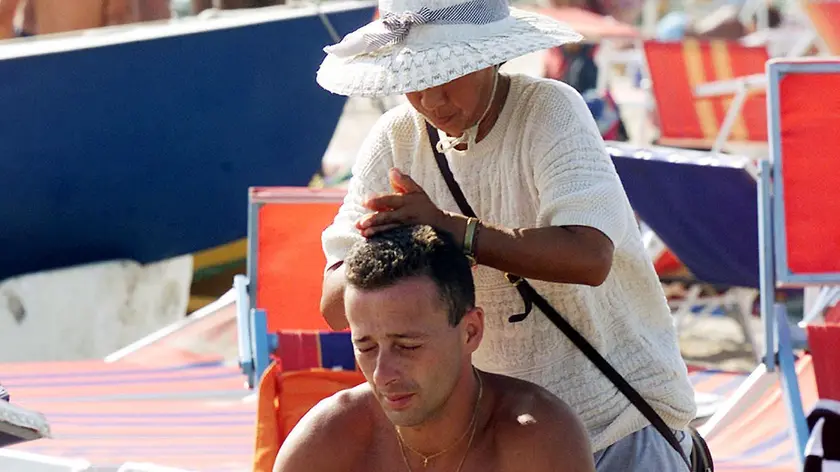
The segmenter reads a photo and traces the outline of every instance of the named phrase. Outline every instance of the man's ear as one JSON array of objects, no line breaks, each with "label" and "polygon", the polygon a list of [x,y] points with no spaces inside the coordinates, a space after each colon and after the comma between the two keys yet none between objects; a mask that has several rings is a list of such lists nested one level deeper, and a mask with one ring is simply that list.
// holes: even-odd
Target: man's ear
[{"label": "man's ear", "polygon": [[463,327],[464,339],[465,346],[470,353],[474,352],[479,346],[483,337],[484,325],[484,315],[483,310],[479,307],[474,307],[467,312],[462,319],[461,323]]}]

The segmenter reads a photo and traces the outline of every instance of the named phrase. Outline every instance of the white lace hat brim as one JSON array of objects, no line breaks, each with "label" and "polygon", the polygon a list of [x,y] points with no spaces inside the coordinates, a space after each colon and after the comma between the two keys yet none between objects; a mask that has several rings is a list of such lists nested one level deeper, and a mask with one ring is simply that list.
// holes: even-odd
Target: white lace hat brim
[{"label": "white lace hat brim", "polygon": [[[510,7],[511,17],[492,28],[469,25],[459,28],[462,32],[471,28],[482,33],[455,38],[441,38],[437,40],[413,40],[411,35],[404,43],[374,52],[343,58],[328,54],[317,72],[317,82],[328,91],[341,95],[371,97],[399,95],[423,90],[441,85],[468,74],[497,65],[530,53],[565,44],[580,41],[582,36],[566,25],[551,18]],[[427,32],[435,26],[426,26]],[[443,26],[438,28],[453,28],[453,26]]]}]

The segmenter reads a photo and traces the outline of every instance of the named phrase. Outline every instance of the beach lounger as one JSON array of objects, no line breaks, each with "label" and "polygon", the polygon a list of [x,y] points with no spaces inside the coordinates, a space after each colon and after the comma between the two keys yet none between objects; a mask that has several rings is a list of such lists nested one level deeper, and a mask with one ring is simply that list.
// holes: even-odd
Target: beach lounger
[{"label": "beach lounger", "polygon": [[771,61],[768,71],[771,148],[771,160],[759,161],[758,181],[753,160],[661,149],[642,150],[616,144],[610,151],[635,210],[701,280],[761,289],[761,313],[765,324],[765,348],[760,365],[728,403],[701,428],[715,456],[717,466],[726,470],[792,470],[801,466],[807,433],[803,412],[816,402],[815,359],[804,355],[795,362],[786,309],[774,299],[777,287],[840,283],[840,200],[834,197],[840,185],[840,161],[835,156],[840,144],[834,133],[840,113],[840,61],[810,60]]},{"label": "beach lounger", "polygon": [[5,471],[26,471],[49,472],[88,472],[94,470],[93,465],[89,462],[83,459],[69,459],[32,453],[11,449],[0,449],[0,468]]},{"label": "beach lounger", "polygon": [[[782,362],[787,356],[784,330],[774,330],[773,321],[787,318],[784,306],[776,303],[771,295],[777,286],[813,286],[840,285],[840,200],[836,197],[840,182],[840,160],[837,156],[840,140],[835,132],[840,122],[840,58],[812,58],[775,60],[768,62],[768,119],[770,134],[771,159],[760,163],[759,208],[762,317],[765,323],[766,351],[763,364],[770,370],[780,367],[780,375],[787,394],[791,431],[799,464],[803,463],[808,432],[798,390],[797,375]],[[822,370],[822,375],[838,376],[837,370]]]},{"label": "beach lounger", "polygon": [[694,389],[697,408],[695,423],[703,423],[715,414],[737,390],[742,383],[747,379],[749,372],[731,371],[722,370],[688,364],[689,379]]},{"label": "beach lounger", "polygon": [[216,300],[180,320],[165,327],[105,357],[105,362],[121,362],[147,366],[212,362],[220,360],[233,363],[238,358],[237,345],[235,291],[231,289]]},{"label": "beach lounger", "polygon": [[654,265],[654,269],[661,279],[676,278],[680,278],[685,276],[685,267],[673,253],[662,241],[654,231],[642,221],[638,221],[642,237],[642,241],[647,253]]},{"label": "beach lounger", "polygon": [[11,391],[14,401],[24,408],[42,412],[49,422],[52,438],[33,441],[9,447],[10,456],[0,455],[0,471],[33,470],[29,468],[7,468],[6,464],[31,461],[30,467],[43,463],[58,463],[64,467],[44,470],[86,470],[78,464],[91,464],[91,470],[115,470],[127,463],[143,463],[194,471],[214,470],[227,471],[249,470],[251,464],[256,405],[247,399],[251,392],[243,388],[242,376],[237,366],[216,362],[159,366],[140,366],[125,362],[107,363],[101,360],[86,361],[38,362],[0,364],[6,387]]},{"label": "beach lounger", "polygon": [[663,286],[668,303],[674,317],[676,325],[679,331],[690,321],[695,321],[698,315],[722,315],[727,312],[721,307],[726,306],[731,294],[712,285],[698,281],[688,269],[647,224],[639,220],[642,241],[646,251]]},{"label": "beach lounger", "polygon": [[[797,457],[797,449],[790,431],[790,421],[786,397],[778,372],[769,372],[762,363],[705,424],[697,429],[706,439],[714,458],[716,470],[743,472],[759,470],[769,472],[789,472],[801,469]],[[797,360],[795,369],[803,408],[810,409],[817,402],[817,395],[812,358],[806,355]]]},{"label": "beach lounger", "polygon": [[[707,313],[721,308],[740,324],[746,340],[759,352],[750,322],[759,284],[756,170],[754,161],[748,158],[662,147],[640,148],[622,143],[609,143],[608,148],[632,206],[639,216],[690,271],[695,282],[686,299],[675,307],[677,318],[696,312],[699,305]],[[700,298],[703,283],[716,287],[724,294],[709,298]]]},{"label": "beach lounger", "polygon": [[765,99],[761,91],[747,93],[737,101],[732,97],[699,97],[695,95],[695,88],[706,83],[722,81],[763,73],[764,65],[769,58],[767,50],[762,47],[748,47],[722,40],[701,41],[689,39],[682,42],[645,41],[643,45],[645,60],[655,103],[660,135],[657,144],[676,147],[720,151],[728,145],[736,144],[743,148],[762,151],[766,148],[767,135]]},{"label": "beach lounger", "polygon": [[833,55],[840,55],[840,3],[829,0],[802,0],[799,4],[808,17],[823,45],[823,52]]},{"label": "beach lounger", "polygon": [[278,346],[277,333],[285,331],[326,331],[330,329],[320,313],[320,295],[326,261],[321,248],[321,233],[332,221],[346,193],[344,189],[323,189],[280,187],[258,187],[249,189],[248,222],[248,250],[247,275],[238,275],[233,279],[236,292],[238,344],[241,367],[248,380],[249,387],[254,388],[271,362],[270,356]]},{"label": "beach lounger", "polygon": [[[801,0],[798,6],[801,11],[801,16],[798,11],[789,13],[804,17],[801,25],[795,25],[757,32],[738,41],[746,46],[756,46],[763,41],[771,56],[793,58],[808,56],[813,54],[840,55],[840,6],[837,2],[822,0]],[[766,90],[767,76],[762,71],[729,78],[725,78],[695,86],[695,98],[732,99],[718,141],[720,145],[725,139],[727,130],[732,129],[741,107],[747,97],[763,95]],[[720,150],[721,146],[717,146],[712,150]]]},{"label": "beach lounger", "polygon": [[[769,85],[768,112],[771,135],[771,161],[761,163],[762,216],[760,223],[762,243],[762,281],[767,289],[778,285],[799,286],[819,286],[840,285],[840,221],[836,217],[840,212],[840,201],[837,197],[837,190],[840,186],[840,160],[836,158],[840,140],[834,132],[840,123],[840,58],[809,58],[770,61],[767,68]],[[836,288],[826,290],[824,302],[826,306],[836,297]],[[761,307],[767,314],[772,305],[766,304]]]},{"label": "beach lounger", "polygon": [[277,452],[286,436],[303,415],[319,401],[336,392],[364,382],[364,377],[356,368],[349,332],[331,332],[319,311],[322,278],[326,262],[320,244],[322,231],[331,223],[345,195],[344,189],[274,188],[251,188],[249,195],[248,275],[237,276],[235,282],[240,365],[250,387],[257,389],[257,423],[253,464],[254,471],[271,471]]}]

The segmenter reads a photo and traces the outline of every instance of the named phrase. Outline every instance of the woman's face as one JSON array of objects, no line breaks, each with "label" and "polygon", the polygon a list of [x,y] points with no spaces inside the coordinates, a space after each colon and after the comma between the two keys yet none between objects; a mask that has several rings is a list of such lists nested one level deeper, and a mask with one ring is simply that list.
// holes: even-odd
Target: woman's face
[{"label": "woman's face", "polygon": [[489,102],[496,70],[493,66],[464,76],[439,86],[416,92],[406,94],[407,99],[415,109],[429,120],[434,127],[454,137],[460,136],[467,129],[476,124]]}]

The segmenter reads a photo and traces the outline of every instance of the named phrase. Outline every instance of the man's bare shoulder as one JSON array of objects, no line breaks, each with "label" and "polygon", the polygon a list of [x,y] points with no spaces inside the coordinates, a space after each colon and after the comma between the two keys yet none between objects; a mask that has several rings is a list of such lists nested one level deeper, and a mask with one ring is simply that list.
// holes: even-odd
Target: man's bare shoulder
[{"label": "man's bare shoulder", "polygon": [[305,414],[284,441],[276,459],[274,467],[274,472],[327,472],[347,470],[347,464],[354,462],[366,451],[373,437],[374,422],[370,420],[376,406],[369,384],[365,383],[350,389],[344,390],[322,400]]},{"label": "man's bare shoulder", "polygon": [[491,420],[500,463],[499,470],[506,471],[555,472],[559,470],[566,472],[594,472],[594,459],[586,429],[579,417],[567,404],[545,389],[532,383],[505,376],[486,374],[493,385],[497,396],[496,407]]}]

